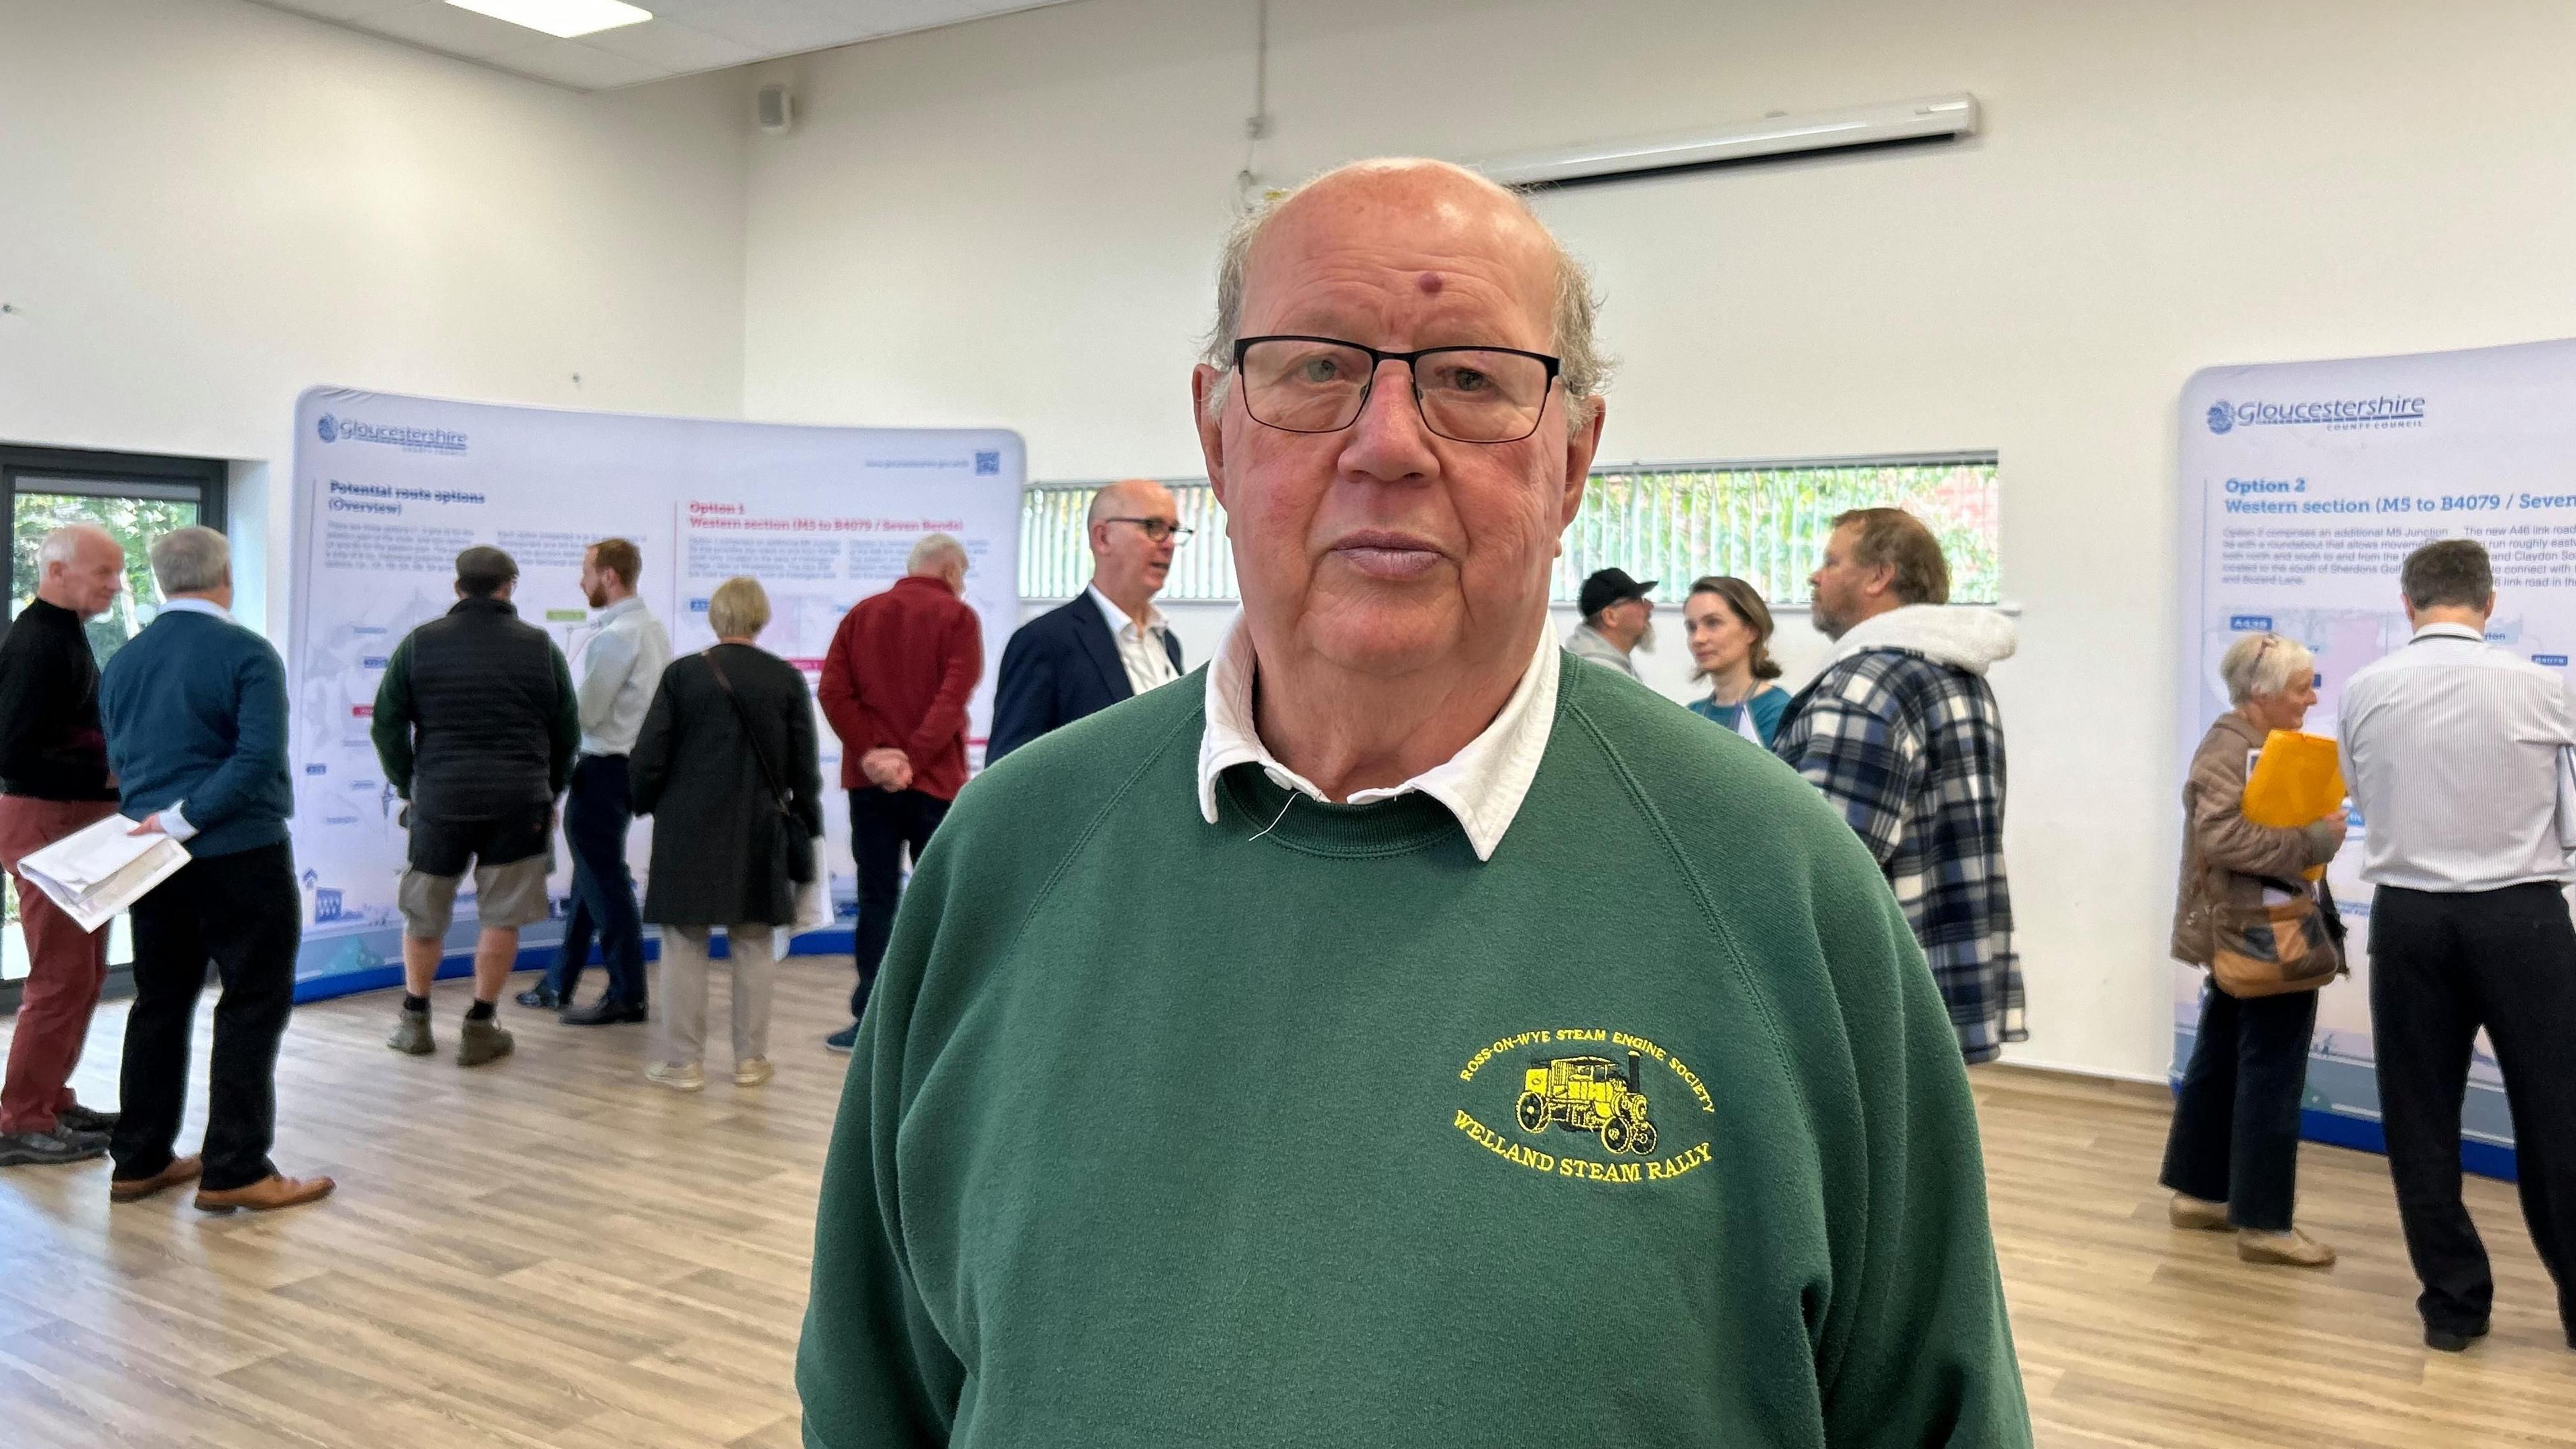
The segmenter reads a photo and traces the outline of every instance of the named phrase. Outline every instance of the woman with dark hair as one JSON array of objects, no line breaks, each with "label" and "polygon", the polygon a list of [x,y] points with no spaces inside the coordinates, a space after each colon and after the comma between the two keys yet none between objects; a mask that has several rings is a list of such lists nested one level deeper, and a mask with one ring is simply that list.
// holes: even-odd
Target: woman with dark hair
[{"label": "woman with dark hair", "polygon": [[1773,683],[1783,672],[1766,651],[1775,627],[1769,610],[1754,587],[1738,577],[1702,577],[1693,584],[1684,609],[1688,647],[1697,668],[1695,678],[1709,681],[1710,696],[1688,702],[1690,710],[1768,749],[1775,737],[1791,693]]}]

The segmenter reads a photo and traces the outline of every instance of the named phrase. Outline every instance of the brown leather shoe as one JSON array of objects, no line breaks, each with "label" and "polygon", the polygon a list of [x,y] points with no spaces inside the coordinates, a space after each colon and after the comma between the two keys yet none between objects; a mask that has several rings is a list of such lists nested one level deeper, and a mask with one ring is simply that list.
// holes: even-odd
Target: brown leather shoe
[{"label": "brown leather shoe", "polygon": [[201,1176],[202,1165],[200,1156],[194,1154],[177,1158],[157,1174],[140,1178],[111,1178],[109,1195],[112,1203],[130,1203],[151,1197],[169,1188],[197,1180]]},{"label": "brown leather shoe", "polygon": [[201,1212],[227,1213],[237,1209],[264,1211],[295,1206],[315,1201],[331,1193],[336,1185],[331,1178],[294,1179],[274,1174],[268,1178],[241,1188],[222,1190],[199,1190],[193,1204]]}]

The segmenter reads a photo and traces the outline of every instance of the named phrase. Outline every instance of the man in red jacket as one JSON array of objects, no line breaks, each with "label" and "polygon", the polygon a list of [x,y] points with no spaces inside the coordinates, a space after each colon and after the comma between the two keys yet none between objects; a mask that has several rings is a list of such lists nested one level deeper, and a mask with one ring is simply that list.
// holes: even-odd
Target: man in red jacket
[{"label": "man in red jacket", "polygon": [[924,536],[910,552],[906,575],[885,592],[858,602],[839,625],[824,664],[817,697],[843,748],[841,783],[850,793],[853,850],[859,881],[854,950],[858,979],[851,1001],[853,1025],[826,1037],[827,1048],[847,1054],[888,940],[900,894],[902,849],[917,861],[967,778],[968,704],[983,668],[980,620],[961,597],[969,560],[964,546],[950,534]]}]

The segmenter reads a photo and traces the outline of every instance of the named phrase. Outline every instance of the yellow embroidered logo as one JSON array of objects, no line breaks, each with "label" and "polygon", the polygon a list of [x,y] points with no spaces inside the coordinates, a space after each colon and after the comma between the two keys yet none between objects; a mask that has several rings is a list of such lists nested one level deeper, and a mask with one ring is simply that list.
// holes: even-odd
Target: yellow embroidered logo
[{"label": "yellow embroidered logo", "polygon": [[[1709,1140],[1657,1156],[1667,1127],[1677,1128],[1677,1114],[1695,1105],[1702,1114],[1714,1114],[1714,1103],[1702,1079],[1679,1059],[1651,1040],[1624,1032],[1577,1028],[1521,1032],[1480,1048],[1461,1068],[1461,1081],[1472,1086],[1492,1067],[1476,1100],[1508,1104],[1517,1135],[1490,1127],[1467,1107],[1458,1108],[1452,1125],[1480,1146],[1515,1165],[1569,1179],[1618,1184],[1670,1181],[1707,1164],[1712,1151]],[[1659,1084],[1651,1101],[1644,1067],[1650,1061],[1669,1074],[1683,1095],[1667,1095]]]}]

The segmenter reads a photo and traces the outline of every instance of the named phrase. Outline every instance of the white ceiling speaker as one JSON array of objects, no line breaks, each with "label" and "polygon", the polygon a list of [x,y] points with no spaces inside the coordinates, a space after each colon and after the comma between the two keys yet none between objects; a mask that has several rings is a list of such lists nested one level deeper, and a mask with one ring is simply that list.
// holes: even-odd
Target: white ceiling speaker
[{"label": "white ceiling speaker", "polygon": [[791,91],[785,84],[774,83],[760,87],[756,94],[758,125],[763,132],[782,135],[792,129],[794,122],[794,104]]},{"label": "white ceiling speaker", "polygon": [[1795,155],[1957,139],[1978,133],[1979,105],[1971,94],[1958,94],[1795,116],[1779,115],[1749,122],[1676,134],[1591,143],[1469,162],[1472,168],[1501,184],[1522,187],[1567,185]]}]

